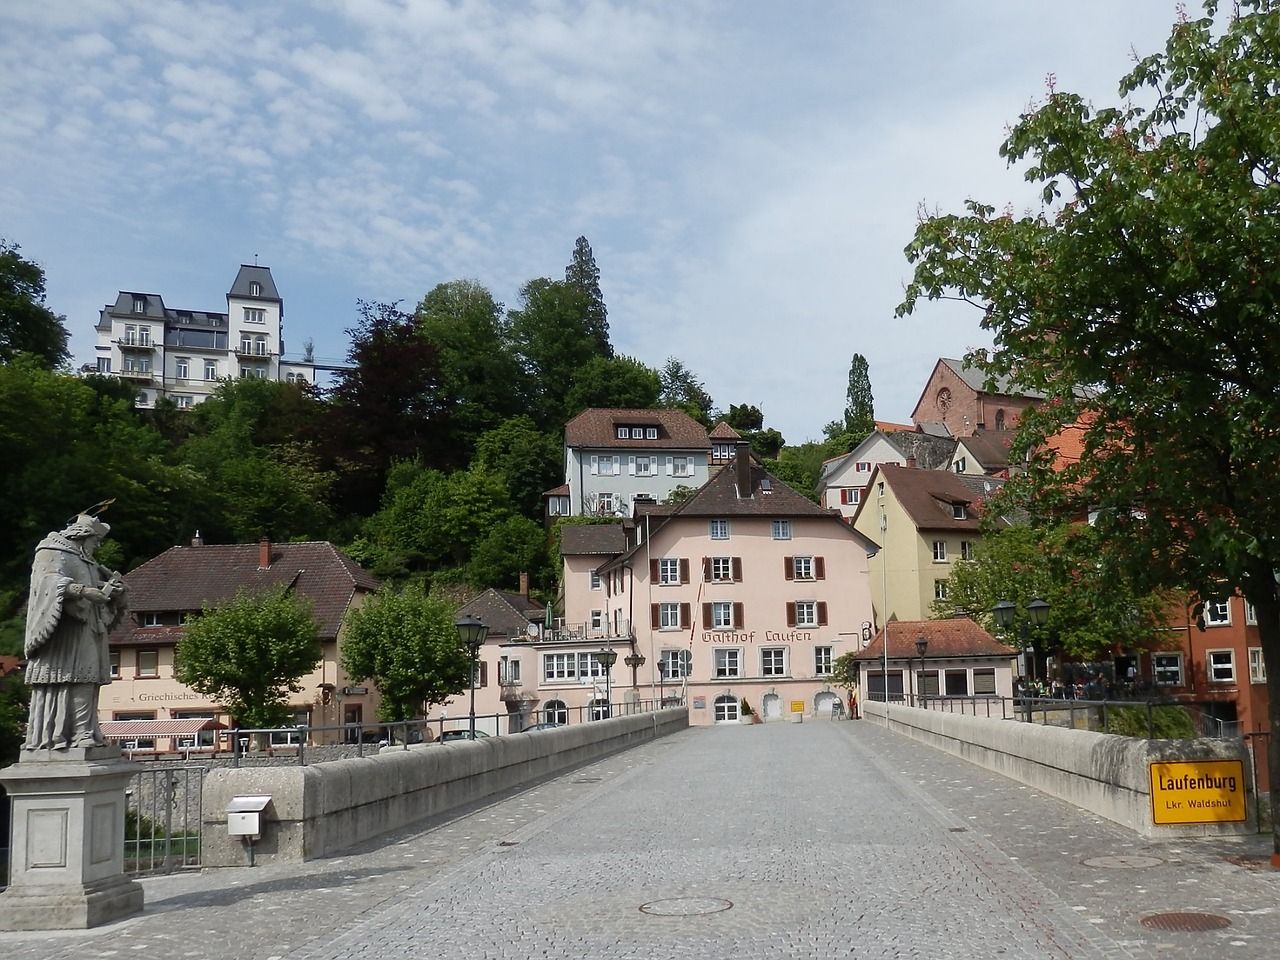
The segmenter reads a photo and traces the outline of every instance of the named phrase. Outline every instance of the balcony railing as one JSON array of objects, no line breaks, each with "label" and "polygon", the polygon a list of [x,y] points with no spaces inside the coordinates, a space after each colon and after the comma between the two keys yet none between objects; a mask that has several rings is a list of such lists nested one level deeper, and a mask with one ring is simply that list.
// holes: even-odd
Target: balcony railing
[{"label": "balcony railing", "polygon": [[630,641],[632,637],[629,620],[620,620],[616,626],[612,624],[568,623],[558,619],[552,627],[540,626],[536,634],[521,636],[520,640],[536,642],[613,641],[620,643]]},{"label": "balcony railing", "polygon": [[154,378],[154,372],[150,370],[124,369],[117,372],[116,376],[122,379],[143,382],[151,382]]},{"label": "balcony railing", "polygon": [[149,340],[144,342],[136,338],[120,338],[114,341],[118,347],[125,349],[147,351],[153,350],[157,345]]}]

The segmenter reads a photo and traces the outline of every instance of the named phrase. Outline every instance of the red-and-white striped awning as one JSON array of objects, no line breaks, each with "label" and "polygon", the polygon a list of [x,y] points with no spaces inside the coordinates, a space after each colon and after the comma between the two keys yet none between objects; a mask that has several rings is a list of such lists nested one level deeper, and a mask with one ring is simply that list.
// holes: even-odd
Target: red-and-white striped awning
[{"label": "red-and-white striped awning", "polygon": [[149,720],[124,720],[102,721],[100,725],[106,738],[112,740],[131,740],[143,738],[170,737],[191,735],[204,730],[225,729],[225,725],[211,718],[188,718],[183,719]]}]

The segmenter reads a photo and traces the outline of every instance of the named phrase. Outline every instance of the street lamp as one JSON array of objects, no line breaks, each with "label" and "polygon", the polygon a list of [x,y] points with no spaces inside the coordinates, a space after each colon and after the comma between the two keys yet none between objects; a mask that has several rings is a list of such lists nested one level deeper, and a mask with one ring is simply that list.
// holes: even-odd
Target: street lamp
[{"label": "street lamp", "polygon": [[660,658],[657,663],[660,692],[659,703],[659,709],[665,705],[665,676],[668,661],[664,658]]},{"label": "street lamp", "polygon": [[923,667],[928,644],[927,639],[921,634],[917,639],[915,644],[918,656],[920,657],[921,663],[920,671],[917,675],[916,686],[916,692],[917,704],[922,701],[921,691],[923,680]]},{"label": "street lamp", "polygon": [[1019,617],[1017,607],[1012,603],[1002,598],[991,610],[997,625],[1004,630],[1011,630],[1016,624],[1020,625],[1020,661],[1026,663],[1026,650],[1031,649],[1031,673],[1033,680],[1035,675],[1034,658],[1034,649],[1029,638],[1029,630],[1031,626],[1040,627],[1046,623],[1051,608],[1049,604],[1036,596],[1027,604],[1024,616]]},{"label": "street lamp", "polygon": [[632,670],[632,683],[633,687],[637,686],[637,670],[646,662],[646,658],[641,654],[637,653],[633,653],[624,658],[624,664]]},{"label": "street lamp", "polygon": [[617,659],[617,653],[610,648],[596,653],[595,658],[605,671],[606,681],[606,717],[611,716],[611,669]]},{"label": "street lamp", "polygon": [[455,625],[461,642],[469,651],[471,662],[470,723],[470,739],[475,741],[475,686],[479,652],[487,637],[489,630],[488,626],[478,619],[469,615],[464,615],[457,620]]}]

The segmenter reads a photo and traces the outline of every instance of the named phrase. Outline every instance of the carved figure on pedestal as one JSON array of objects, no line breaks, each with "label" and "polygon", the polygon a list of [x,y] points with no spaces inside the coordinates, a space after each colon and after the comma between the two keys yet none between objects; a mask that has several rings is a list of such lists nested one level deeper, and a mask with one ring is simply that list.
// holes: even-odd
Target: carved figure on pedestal
[{"label": "carved figure on pedestal", "polygon": [[127,590],[119,574],[98,563],[92,555],[111,528],[96,517],[87,513],[76,516],[63,531],[50,533],[36,548],[32,571],[23,651],[28,661],[25,680],[31,691],[28,728],[23,750],[63,749],[106,745],[96,716],[99,687],[111,681],[107,634],[125,612]]}]

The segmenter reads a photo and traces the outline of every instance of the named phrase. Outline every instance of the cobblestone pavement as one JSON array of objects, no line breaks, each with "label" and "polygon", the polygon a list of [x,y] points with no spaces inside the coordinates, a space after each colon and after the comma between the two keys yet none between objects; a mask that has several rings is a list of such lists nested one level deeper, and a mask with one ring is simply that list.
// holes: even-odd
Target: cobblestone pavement
[{"label": "cobblestone pavement", "polygon": [[[1280,942],[1280,875],[1266,866],[1270,840],[1149,842],[1120,827],[862,721],[693,728],[343,856],[304,864],[226,869],[144,880],[148,905],[142,916],[97,930],[48,934],[0,933],[0,955],[7,960],[54,960],[128,956],[157,960],[336,960],[340,958],[830,958],[1270,958]],[[1151,930],[1140,921],[1157,914],[1191,914],[1230,922],[1207,933]]]}]

